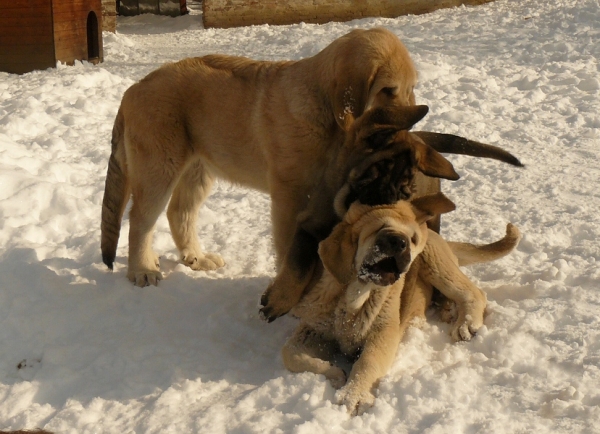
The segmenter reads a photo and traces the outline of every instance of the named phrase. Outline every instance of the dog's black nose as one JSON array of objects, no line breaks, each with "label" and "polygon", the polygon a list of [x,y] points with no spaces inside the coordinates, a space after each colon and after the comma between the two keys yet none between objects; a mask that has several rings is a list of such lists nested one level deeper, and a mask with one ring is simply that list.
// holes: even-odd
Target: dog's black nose
[{"label": "dog's black nose", "polygon": [[409,244],[408,237],[401,234],[393,233],[382,233],[378,238],[376,244],[379,249],[382,253],[390,255],[394,255],[402,252],[406,249]]}]

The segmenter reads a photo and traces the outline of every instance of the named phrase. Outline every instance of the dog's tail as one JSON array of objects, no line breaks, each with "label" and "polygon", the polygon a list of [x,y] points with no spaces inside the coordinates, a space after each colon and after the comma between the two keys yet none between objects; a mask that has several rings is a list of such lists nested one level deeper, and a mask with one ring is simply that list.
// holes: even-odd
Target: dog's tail
[{"label": "dog's tail", "polygon": [[460,267],[472,264],[492,261],[500,258],[511,252],[518,244],[521,238],[521,234],[517,227],[508,222],[506,229],[506,235],[501,239],[493,243],[484,245],[476,245],[468,243],[454,242],[447,242],[451,249],[458,259]]},{"label": "dog's tail", "polygon": [[121,225],[122,217],[130,195],[129,181],[127,175],[127,167],[125,155],[124,136],[124,131],[125,123],[124,116],[120,108],[117,114],[113,128],[112,135],[112,146],[105,184],[105,190],[103,199],[101,221],[101,249],[103,262],[112,270],[115,259]]}]

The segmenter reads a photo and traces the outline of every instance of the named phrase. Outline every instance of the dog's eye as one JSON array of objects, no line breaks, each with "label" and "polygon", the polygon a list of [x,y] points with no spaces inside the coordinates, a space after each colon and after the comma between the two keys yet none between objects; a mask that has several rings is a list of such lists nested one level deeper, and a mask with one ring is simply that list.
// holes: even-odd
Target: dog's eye
[{"label": "dog's eye", "polygon": [[386,96],[391,97],[395,96],[397,92],[397,87],[385,87],[383,88],[382,88],[381,92],[383,92]]},{"label": "dog's eye", "polygon": [[411,239],[412,244],[414,245],[418,245],[418,241],[419,241],[418,235],[415,234]]}]

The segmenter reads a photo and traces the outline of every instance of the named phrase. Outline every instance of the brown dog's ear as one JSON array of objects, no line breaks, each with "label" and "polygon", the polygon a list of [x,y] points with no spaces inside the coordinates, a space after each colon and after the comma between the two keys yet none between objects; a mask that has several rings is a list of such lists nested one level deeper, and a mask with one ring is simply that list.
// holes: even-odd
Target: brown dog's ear
[{"label": "brown dog's ear", "polygon": [[429,220],[437,215],[447,213],[452,211],[456,208],[455,204],[442,193],[440,192],[435,194],[419,197],[411,200],[411,204],[416,217],[417,223],[421,224]]},{"label": "brown dog's ear", "polygon": [[357,246],[352,237],[351,225],[345,222],[342,222],[335,226],[331,234],[324,240],[320,242],[318,252],[325,269],[334,276],[339,283],[345,285],[351,282],[355,275],[354,264],[354,260],[357,250]]},{"label": "brown dog's ear", "polygon": [[456,172],[452,164],[442,155],[430,146],[418,139],[414,141],[416,161],[417,160],[417,168],[424,174],[431,177],[443,178],[450,180],[457,180],[461,177]]},{"label": "brown dog's ear", "polygon": [[499,147],[470,140],[463,137],[449,134],[419,131],[412,132],[438,152],[467,155],[477,157],[494,159],[519,167],[524,167],[517,157]]},{"label": "brown dog's ear", "polygon": [[383,135],[388,137],[400,130],[409,130],[418,122],[425,117],[429,110],[429,107],[425,105],[405,106],[393,105],[395,106],[379,107],[368,110],[357,120],[356,129],[359,138],[369,141]]}]

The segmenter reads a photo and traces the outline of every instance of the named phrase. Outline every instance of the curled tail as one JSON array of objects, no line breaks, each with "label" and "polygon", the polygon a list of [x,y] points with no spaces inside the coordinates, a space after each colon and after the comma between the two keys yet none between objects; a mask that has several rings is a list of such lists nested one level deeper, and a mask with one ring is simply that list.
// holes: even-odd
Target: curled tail
[{"label": "curled tail", "polygon": [[112,146],[105,184],[105,190],[103,199],[101,219],[101,249],[103,262],[112,270],[115,259],[121,225],[122,217],[130,194],[125,155],[124,140],[124,117],[120,108],[115,119],[112,135]]},{"label": "curled tail", "polygon": [[518,244],[521,238],[521,234],[517,227],[508,222],[506,229],[506,235],[501,239],[493,243],[484,245],[476,245],[468,243],[454,242],[448,242],[449,246],[458,259],[460,267],[472,264],[492,261],[500,258],[511,252]]}]

